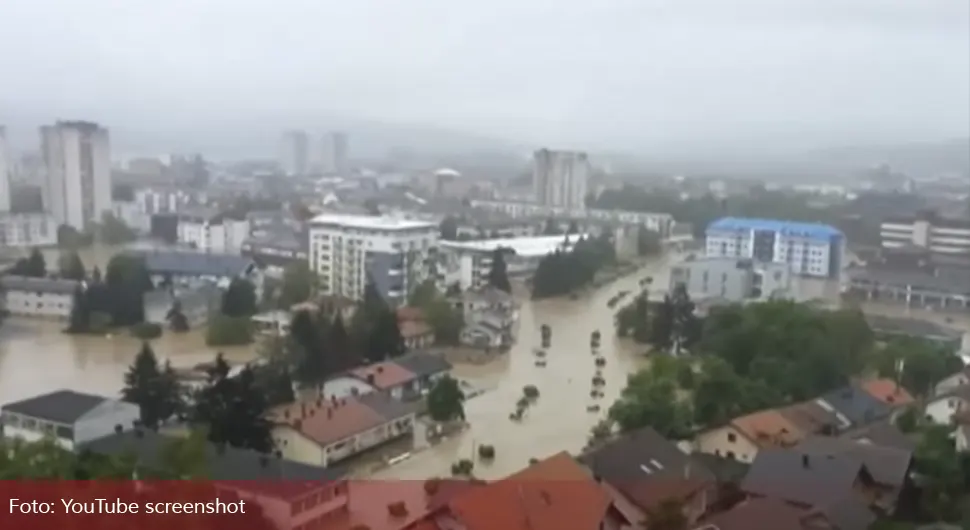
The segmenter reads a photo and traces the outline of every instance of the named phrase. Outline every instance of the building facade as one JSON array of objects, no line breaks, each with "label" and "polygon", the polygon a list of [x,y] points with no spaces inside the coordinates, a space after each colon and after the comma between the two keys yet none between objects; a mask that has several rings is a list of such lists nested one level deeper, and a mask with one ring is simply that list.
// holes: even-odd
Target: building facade
[{"label": "building facade", "polygon": [[912,246],[924,248],[932,253],[954,255],[962,255],[970,257],[970,220],[956,219],[949,219],[927,214],[922,216],[908,218],[904,217],[890,218],[883,221],[880,226],[881,247],[885,249],[896,249]]},{"label": "building facade", "polygon": [[0,277],[0,310],[5,311],[13,315],[57,319],[68,319],[74,306],[74,295],[81,282],[65,279],[37,278],[7,275]]},{"label": "building facade", "polygon": [[796,298],[795,285],[789,265],[785,263],[761,263],[748,259],[726,258],[702,258],[695,260],[689,260],[672,267],[670,275],[670,291],[680,284],[685,286],[689,295],[694,299],[717,298],[734,303],[752,300]]},{"label": "building facade", "polygon": [[823,278],[839,278],[844,260],[845,238],[840,231],[828,225],[772,220],[727,217],[711,222],[706,231],[706,256],[714,257],[749,258],[760,262],[787,263],[795,275]]},{"label": "building facade", "polygon": [[671,214],[654,212],[636,212],[619,210],[595,209],[575,207],[551,206],[527,202],[490,200],[473,200],[470,204],[474,208],[489,212],[499,213],[508,216],[513,219],[539,219],[544,221],[551,217],[560,222],[579,221],[597,221],[614,225],[624,225],[643,226],[652,231],[658,232],[663,240],[669,238],[675,223]]},{"label": "building facade", "polygon": [[112,189],[110,148],[108,131],[94,123],[73,121],[63,122],[41,128],[42,151],[47,169],[47,179],[43,189],[43,200],[45,209],[50,212],[58,224],[66,224],[80,231],[85,229],[92,222],[100,222],[102,215],[112,210]]},{"label": "building facade", "polygon": [[242,251],[244,242],[249,238],[250,230],[249,222],[245,219],[241,220],[231,219],[223,214],[205,209],[189,209],[179,213],[177,232],[177,239],[178,243],[190,246],[204,252],[224,254],[238,254]]},{"label": "building facade", "polygon": [[119,430],[131,430],[141,418],[140,408],[134,404],[114,399],[66,390],[62,390],[6,404],[0,410],[0,424],[5,438],[18,439],[33,442],[50,437],[63,448],[72,450],[79,445],[111,434]]},{"label": "building facade", "polygon": [[294,131],[286,131],[282,136],[280,152],[280,165],[282,172],[288,176],[301,176],[307,174],[308,166],[308,137],[305,131]]},{"label": "building facade", "polygon": [[349,143],[347,134],[342,132],[332,132],[324,136],[321,157],[321,170],[325,173],[346,176],[349,171],[349,163],[348,159]]},{"label": "building facade", "polygon": [[44,213],[21,213],[13,214],[0,212],[0,247],[12,247],[19,248],[55,246],[57,242],[57,231],[58,225],[50,214]]},{"label": "building facade", "polygon": [[526,278],[535,272],[542,258],[558,250],[565,251],[572,248],[572,244],[583,235],[572,236],[570,242],[562,235],[476,240],[478,241],[440,241],[438,250],[437,281],[443,291],[453,285],[458,285],[462,290],[483,288],[487,283],[488,275],[491,269],[494,252],[500,248],[503,252],[507,269],[507,275],[511,278]]},{"label": "building facade", "polygon": [[564,151],[554,151],[542,148],[534,153],[533,184],[536,201],[542,205],[584,209],[589,176],[591,169],[587,154],[582,152]]},{"label": "building facade", "polygon": [[392,305],[403,305],[409,292],[432,275],[438,240],[438,225],[434,223],[375,216],[324,214],[314,218],[310,225],[310,268],[320,277],[320,294],[346,297],[353,300],[362,299],[367,282],[372,281],[380,294]]}]

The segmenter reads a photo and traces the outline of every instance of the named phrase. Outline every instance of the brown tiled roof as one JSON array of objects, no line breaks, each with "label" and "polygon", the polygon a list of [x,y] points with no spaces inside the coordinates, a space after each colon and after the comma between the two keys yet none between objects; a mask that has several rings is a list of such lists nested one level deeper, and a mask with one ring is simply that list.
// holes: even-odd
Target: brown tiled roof
[{"label": "brown tiled roof", "polygon": [[[415,379],[416,375],[392,361],[387,361],[357,368],[350,371],[351,375],[374,386],[379,389],[383,390],[393,388],[411,380]],[[371,382],[371,375],[373,379]]]},{"label": "brown tiled roof", "polygon": [[572,457],[563,452],[530,466],[519,472],[504,479],[467,492],[454,499],[449,505],[452,515],[469,530],[599,530],[610,506],[610,499],[607,493]]},{"label": "brown tiled roof", "polygon": [[801,521],[808,511],[794,506],[778,499],[762,498],[744,502],[727,511],[710,518],[697,525],[695,530],[715,528],[719,530],[806,530]]},{"label": "brown tiled roof", "polygon": [[736,418],[731,421],[732,425],[753,442],[760,447],[786,447],[796,444],[807,434],[793,422],[776,409],[768,409]]},{"label": "brown tiled roof", "polygon": [[416,321],[420,321],[422,322],[426,320],[425,315],[423,310],[417,307],[407,306],[401,306],[396,311],[397,318],[399,322]]},{"label": "brown tiled roof", "polygon": [[877,379],[862,382],[860,385],[862,389],[877,399],[891,406],[903,406],[911,404],[914,400],[912,396],[903,388],[899,386],[896,382],[890,379]]},{"label": "brown tiled roof", "polygon": [[333,400],[320,398],[313,400],[304,400],[277,407],[269,413],[271,420],[280,425],[288,425],[310,439],[322,445],[332,443],[386,423],[388,420],[377,411],[355,398],[345,398]]},{"label": "brown tiled roof", "polygon": [[807,434],[814,433],[823,433],[827,431],[827,428],[837,429],[840,425],[836,415],[832,412],[826,410],[813,400],[804,402],[778,409],[780,413],[797,426],[802,432]]},{"label": "brown tiled roof", "polygon": [[423,321],[405,320],[398,325],[403,339],[406,339],[416,337],[420,337],[428,335],[433,332],[433,328]]}]

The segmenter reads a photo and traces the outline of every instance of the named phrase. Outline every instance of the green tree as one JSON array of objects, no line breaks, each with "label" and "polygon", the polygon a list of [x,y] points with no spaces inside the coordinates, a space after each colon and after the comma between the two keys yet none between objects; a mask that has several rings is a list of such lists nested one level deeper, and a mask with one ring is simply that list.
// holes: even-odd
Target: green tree
[{"label": "green tree", "polygon": [[436,340],[439,344],[454,345],[458,344],[461,332],[464,326],[464,317],[460,310],[455,307],[443,297],[439,296],[423,307],[424,313],[427,321],[434,331]]},{"label": "green tree", "polygon": [[437,381],[429,393],[427,399],[428,407],[428,411],[434,421],[450,421],[456,419],[465,420],[464,406],[465,396],[458,383],[458,381],[451,377],[446,375]]},{"label": "green tree", "polygon": [[118,254],[111,258],[107,266],[104,277],[103,295],[99,297],[100,304],[92,304],[92,310],[102,311],[111,315],[112,325],[117,326],[129,326],[144,321],[143,294],[153,289],[152,281],[143,259],[125,254]]},{"label": "green tree", "polygon": [[550,217],[545,221],[543,229],[543,235],[558,235],[562,233],[557,222],[554,218]]},{"label": "green tree", "polygon": [[361,356],[369,362],[378,362],[401,355],[405,350],[404,341],[401,335],[396,313],[391,309],[381,295],[372,281],[368,281],[365,288],[363,299],[354,314],[351,324],[351,333]]},{"label": "green tree", "polygon": [[609,416],[619,427],[622,432],[629,432],[647,426],[652,426],[662,435],[671,439],[680,439],[687,435],[691,413],[688,406],[676,398],[676,386],[671,379],[657,377],[648,370],[643,370],[629,377],[627,385],[621,393],[620,398],[610,407]]},{"label": "green tree", "polygon": [[488,276],[488,285],[507,293],[511,293],[511,285],[508,277],[507,266],[505,260],[505,251],[500,248],[496,248],[492,254],[492,261],[490,270]]},{"label": "green tree", "polygon": [[31,277],[40,278],[45,277],[47,273],[46,261],[43,255],[39,250],[35,248],[31,252],[27,258],[23,260],[19,260],[12,271],[13,274]]},{"label": "green tree", "polygon": [[427,280],[415,286],[410,295],[408,301],[408,305],[414,307],[422,308],[435,300],[439,294],[433,280]]},{"label": "green tree", "polygon": [[102,216],[100,227],[100,236],[102,241],[110,245],[114,245],[126,243],[135,240],[138,234],[112,213],[106,211]]},{"label": "green tree", "polygon": [[76,251],[72,251],[66,253],[62,252],[59,259],[59,268],[61,277],[81,281],[86,278],[86,271],[83,263],[80,257]]},{"label": "green tree", "polygon": [[278,343],[274,345],[280,354],[287,359],[287,363],[291,368],[294,380],[303,388],[310,388],[318,386],[337,371],[336,360],[330,349],[327,320],[323,314],[302,310],[296,312],[292,318],[289,339],[276,338]]},{"label": "green tree", "polygon": [[258,300],[255,287],[252,282],[242,278],[234,278],[230,283],[225,293],[223,293],[222,306],[222,313],[227,316],[232,317],[249,317],[257,312],[257,302]]},{"label": "green tree", "polygon": [[287,309],[296,304],[309,300],[312,294],[315,281],[315,276],[309,267],[308,262],[304,261],[299,261],[288,265],[284,271],[282,286],[280,290],[279,303],[281,308]]},{"label": "green tree", "polygon": [[68,327],[66,331],[69,333],[76,334],[86,333],[90,331],[91,310],[87,294],[83,286],[79,284],[75,289]]},{"label": "green tree", "polygon": [[272,407],[295,401],[294,386],[291,376],[289,350],[293,342],[292,338],[275,335],[271,335],[265,338],[260,345],[258,353],[266,362],[254,369],[257,383],[261,391],[266,398],[268,405]]},{"label": "green tree", "polygon": [[253,367],[246,366],[236,377],[229,377],[230,369],[223,356],[219,354],[214,365],[209,371],[207,384],[198,394],[192,419],[197,423],[206,426],[209,440],[214,443],[267,453],[274,449],[270,433],[271,425],[264,415],[268,409],[268,402],[257,384]]},{"label": "green tree", "polygon": [[882,377],[890,378],[898,382],[911,393],[918,396],[926,396],[931,393],[935,384],[944,378],[962,369],[963,363],[951,348],[937,344],[925,339],[912,337],[901,337],[891,339],[882,347],[877,346],[870,361],[871,366]]},{"label": "green tree", "polygon": [[223,346],[244,345],[252,343],[253,339],[252,322],[248,316],[234,317],[228,316],[221,314],[216,314],[210,318],[206,332],[206,344],[210,346]]},{"label": "green tree", "polygon": [[938,521],[957,521],[960,515],[960,503],[966,491],[965,481],[960,459],[956,451],[950,435],[952,428],[948,426],[931,425],[923,428],[920,441],[914,456],[915,471],[919,474],[922,488],[919,505],[925,516]]},{"label": "green tree", "polygon": [[124,400],[138,405],[141,411],[141,422],[149,428],[155,428],[178,413],[182,409],[181,389],[174,371],[169,364],[161,367],[150,345],[146,341],[124,377],[125,385],[121,393]]},{"label": "green tree", "polygon": [[458,220],[455,216],[446,216],[440,224],[440,238],[443,240],[457,240]]},{"label": "green tree", "polygon": [[637,247],[638,255],[643,256],[649,256],[658,254],[661,250],[661,238],[659,233],[641,225],[638,229],[637,236]]}]

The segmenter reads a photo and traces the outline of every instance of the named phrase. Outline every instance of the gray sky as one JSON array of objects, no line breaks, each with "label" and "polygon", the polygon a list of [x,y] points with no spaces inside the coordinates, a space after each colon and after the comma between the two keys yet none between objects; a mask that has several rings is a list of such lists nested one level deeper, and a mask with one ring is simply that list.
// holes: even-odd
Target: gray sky
[{"label": "gray sky", "polygon": [[316,126],[310,117],[330,114],[433,125],[554,146],[650,150],[671,146],[775,139],[780,142],[821,144],[860,140],[929,139],[966,135],[970,126],[970,0],[271,0],[0,0],[0,123],[12,112],[49,118],[79,112],[112,125],[147,128],[162,124],[212,122],[241,114],[307,117],[296,126]]}]

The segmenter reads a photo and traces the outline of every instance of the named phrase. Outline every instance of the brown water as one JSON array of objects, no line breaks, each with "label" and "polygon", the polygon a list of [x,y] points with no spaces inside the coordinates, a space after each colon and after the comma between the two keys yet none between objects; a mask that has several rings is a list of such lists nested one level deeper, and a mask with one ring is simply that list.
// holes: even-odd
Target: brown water
[{"label": "brown water", "polygon": [[[374,478],[416,479],[450,474],[451,464],[462,458],[472,458],[478,443],[495,446],[496,457],[492,463],[476,462],[475,476],[488,479],[502,477],[528,464],[530,458],[541,458],[563,450],[576,453],[585,445],[591,427],[606,415],[606,411],[625,385],[627,375],[648,364],[643,349],[615,338],[613,319],[616,309],[607,308],[607,301],[622,289],[637,292],[639,279],[650,274],[658,287],[667,285],[667,259],[651,263],[638,272],[614,282],[579,300],[525,301],[521,307],[518,344],[500,360],[486,366],[455,366],[454,375],[488,391],[466,402],[465,409],[471,428],[431,448],[415,452],[407,460],[376,472]],[[590,398],[591,379],[596,371],[590,345],[590,335],[596,329],[603,333],[599,352],[608,362],[602,370],[606,383],[603,399]],[[537,385],[541,396],[518,423],[508,419],[526,384]],[[534,348],[540,346],[540,327],[546,323],[553,329],[546,367],[535,367]],[[602,407],[599,413],[587,412],[587,406],[596,403]],[[632,299],[627,297],[618,307]]]}]

